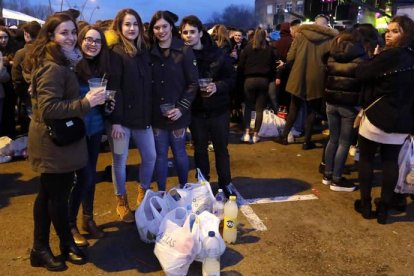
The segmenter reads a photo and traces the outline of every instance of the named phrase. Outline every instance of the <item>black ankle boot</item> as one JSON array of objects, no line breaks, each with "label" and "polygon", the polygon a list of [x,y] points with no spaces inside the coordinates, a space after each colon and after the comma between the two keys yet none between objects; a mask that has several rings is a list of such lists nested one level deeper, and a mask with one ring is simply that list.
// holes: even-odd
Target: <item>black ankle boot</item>
[{"label": "black ankle boot", "polygon": [[78,247],[77,248],[76,244],[73,242],[66,245],[60,245],[60,249],[62,254],[66,260],[74,264],[81,265],[86,263],[87,261],[87,257],[83,251]]},{"label": "black ankle boot", "polygon": [[289,144],[287,138],[288,137],[284,137],[280,136],[276,138],[275,141],[275,142],[280,144],[283,145],[287,145]]},{"label": "black ankle boot", "polygon": [[54,257],[49,247],[48,249],[40,250],[32,249],[30,255],[30,263],[32,267],[45,267],[47,270],[52,271],[63,271],[67,269],[67,268],[66,264],[62,261],[61,261]]},{"label": "black ankle boot", "polygon": [[376,213],[372,212],[372,206],[371,201],[359,200],[361,199],[354,201],[354,210],[361,214],[363,218],[367,219],[371,219],[375,218],[375,214]]},{"label": "black ankle boot", "polygon": [[379,201],[377,207],[376,211],[377,215],[377,222],[380,224],[385,224],[387,223],[388,213],[389,208],[388,205],[381,201]]}]

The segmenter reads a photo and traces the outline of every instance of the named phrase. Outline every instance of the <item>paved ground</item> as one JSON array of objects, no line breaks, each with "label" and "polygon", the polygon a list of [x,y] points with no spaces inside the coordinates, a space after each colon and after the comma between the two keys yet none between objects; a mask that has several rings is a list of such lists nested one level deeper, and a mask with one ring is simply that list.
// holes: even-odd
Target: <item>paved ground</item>
[{"label": "paved ground", "polygon": [[[230,146],[232,172],[235,185],[245,199],[294,195],[316,195],[319,199],[250,205],[251,209],[266,226],[267,231],[256,231],[244,215],[240,214],[239,236],[236,244],[228,247],[221,260],[222,275],[413,275],[414,237],[413,227],[414,215],[414,204],[410,200],[407,213],[394,214],[388,225],[378,225],[375,220],[367,221],[353,211],[353,201],[358,198],[358,192],[348,193],[333,192],[323,185],[317,170],[321,154],[321,148],[303,152],[299,143],[285,147],[266,140],[255,145],[240,144],[235,136]],[[122,275],[164,275],[153,252],[153,246],[140,242],[135,225],[126,225],[118,221],[115,211],[115,201],[111,182],[100,181],[97,185],[95,204],[95,217],[98,224],[102,225],[107,233],[106,237],[100,240],[90,240],[91,245],[88,249],[91,262],[82,266],[69,265],[69,269],[61,274],[68,275],[101,275],[110,273]],[[39,178],[29,169],[27,161],[20,160],[0,165],[0,274],[5,275],[48,275],[44,269],[30,267],[28,258],[31,245],[33,228],[32,209]],[[136,150],[131,150],[127,189],[132,202],[135,201],[138,155]],[[101,176],[110,159],[109,153],[102,153],[99,159],[98,169]],[[201,275],[201,265],[195,262],[190,268],[189,275]],[[57,238],[52,230],[52,250],[58,254]],[[169,187],[176,184],[176,177],[169,177]],[[213,188],[217,176],[212,173]],[[194,180],[194,167],[189,175]],[[356,173],[347,176],[355,180]],[[189,156],[194,155],[189,148]],[[379,189],[373,191],[378,195]]]}]

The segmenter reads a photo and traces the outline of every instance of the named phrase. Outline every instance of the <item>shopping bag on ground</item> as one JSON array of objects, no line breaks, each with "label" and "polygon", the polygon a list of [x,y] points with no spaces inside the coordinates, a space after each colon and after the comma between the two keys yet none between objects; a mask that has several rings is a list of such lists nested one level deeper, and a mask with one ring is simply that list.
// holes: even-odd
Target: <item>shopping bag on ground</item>
[{"label": "shopping bag on ground", "polygon": [[282,133],[284,129],[286,124],[286,120],[285,119],[278,116],[275,116],[275,120],[277,128],[278,128],[279,134],[279,135],[282,134]]},{"label": "shopping bag on ground", "polygon": [[279,136],[279,132],[278,128],[276,124],[276,116],[272,110],[266,109],[263,112],[263,118],[262,122],[258,135],[262,137],[275,137]]},{"label": "shopping bag on ground", "polygon": [[178,207],[184,207],[186,210],[188,205],[189,206],[191,207],[192,201],[191,193],[189,190],[176,188],[171,188],[167,194],[166,192],[164,199],[170,211]]},{"label": "shopping bag on ground", "polygon": [[141,240],[147,243],[151,243],[155,242],[158,231],[163,218],[168,212],[168,208],[163,200],[164,192],[155,192],[151,190],[147,190],[144,199],[135,213],[135,219],[137,227]]},{"label": "shopping bag on ground", "polygon": [[160,232],[162,232],[157,238],[154,250],[154,253],[158,259],[162,268],[167,275],[187,275],[188,270],[190,265],[194,260],[197,253],[193,235],[191,232],[191,220],[189,215],[182,225],[168,219],[166,219],[162,226],[162,230],[160,226]]},{"label": "shopping bag on ground", "polygon": [[185,220],[187,219],[188,213],[185,207],[178,207],[168,212],[163,218],[159,227],[159,230],[157,236],[162,236],[165,230],[167,225],[167,221],[173,222],[178,225],[184,225]]},{"label": "shopping bag on ground", "polygon": [[[223,254],[226,248],[224,241],[220,234],[219,229],[220,219],[211,213],[204,210],[197,218],[197,223],[198,231],[197,235],[198,237],[197,242],[200,249],[197,254],[195,260],[201,262],[206,257],[206,253],[202,245],[205,238],[207,238],[210,231],[214,231],[216,236],[220,243],[220,255]],[[197,231],[194,229],[194,234]],[[195,237],[197,234],[192,235]]]},{"label": "shopping bag on ground", "polygon": [[212,212],[213,203],[215,199],[209,182],[204,177],[199,169],[197,169],[197,173],[198,183],[187,183],[183,188],[191,192],[192,204],[192,210],[195,214],[199,214],[206,210],[207,211]]},{"label": "shopping bag on ground", "polygon": [[411,137],[407,138],[400,151],[398,160],[399,168],[399,175],[397,183],[394,191],[397,193],[406,194],[414,194],[414,136],[409,136]]}]

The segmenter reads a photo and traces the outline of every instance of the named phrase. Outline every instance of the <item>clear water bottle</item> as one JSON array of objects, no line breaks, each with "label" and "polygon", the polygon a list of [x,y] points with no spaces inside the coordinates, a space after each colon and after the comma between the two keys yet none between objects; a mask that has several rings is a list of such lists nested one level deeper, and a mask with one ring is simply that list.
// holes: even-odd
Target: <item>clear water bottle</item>
[{"label": "clear water bottle", "polygon": [[223,237],[224,241],[228,243],[235,243],[237,238],[237,228],[238,220],[237,222],[238,211],[238,207],[236,201],[236,196],[230,196],[229,201],[225,204],[224,209],[224,218]]},{"label": "clear water bottle", "polygon": [[251,111],[250,127],[252,129],[256,128],[255,127],[256,115],[256,111]]},{"label": "clear water bottle", "polygon": [[218,192],[215,197],[215,201],[213,205],[213,214],[221,220],[223,220],[224,216],[224,201],[225,197],[224,193],[222,189],[219,189]]},{"label": "clear water bottle", "polygon": [[215,235],[215,231],[209,231],[208,236],[203,241],[203,250],[205,251],[206,255],[206,256],[203,261],[202,266],[202,275],[205,276],[219,276],[220,274],[220,243],[218,239]]}]

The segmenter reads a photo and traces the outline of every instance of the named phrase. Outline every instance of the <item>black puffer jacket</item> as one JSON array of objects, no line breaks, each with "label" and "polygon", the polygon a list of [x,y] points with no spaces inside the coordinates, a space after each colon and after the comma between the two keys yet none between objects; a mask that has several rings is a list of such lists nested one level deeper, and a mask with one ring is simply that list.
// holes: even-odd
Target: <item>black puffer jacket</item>
[{"label": "black puffer jacket", "polygon": [[414,83],[414,52],[412,48],[404,47],[399,48],[393,48],[383,51],[377,55],[370,61],[359,66],[356,71],[356,77],[364,82],[364,88],[362,92],[362,107],[366,108],[377,99],[382,98],[370,108],[366,111],[366,115],[371,123],[382,130],[389,133],[413,133],[414,129],[414,95],[413,91]]},{"label": "black puffer jacket", "polygon": [[325,96],[326,102],[330,104],[341,105],[354,106],[358,105],[359,95],[361,88],[361,83],[355,76],[357,66],[368,59],[368,57],[362,44],[360,43],[354,42],[342,36],[340,39],[335,39],[332,44],[330,51],[330,55],[327,64],[328,75],[327,78],[325,92]]},{"label": "black puffer jacket", "polygon": [[201,97],[199,92],[196,98],[192,105],[192,115],[206,118],[211,117],[215,117],[229,111],[230,99],[230,92],[234,85],[236,76],[230,57],[216,46],[202,40],[203,44],[203,50],[194,50],[197,61],[197,65],[199,72],[200,78],[212,78],[215,83],[218,91],[209,97]]},{"label": "black puffer jacket", "polygon": [[120,124],[129,128],[140,129],[148,128],[151,124],[151,74],[150,59],[148,51],[143,47],[133,58],[128,55],[120,44],[116,44],[113,48],[114,56],[111,60],[111,68],[115,74],[115,72],[119,72],[121,76],[120,85],[121,87],[115,96],[116,102],[115,109],[112,114],[110,120],[112,124]]}]

